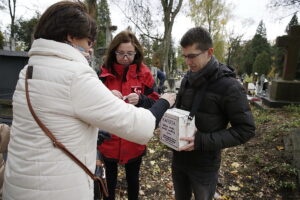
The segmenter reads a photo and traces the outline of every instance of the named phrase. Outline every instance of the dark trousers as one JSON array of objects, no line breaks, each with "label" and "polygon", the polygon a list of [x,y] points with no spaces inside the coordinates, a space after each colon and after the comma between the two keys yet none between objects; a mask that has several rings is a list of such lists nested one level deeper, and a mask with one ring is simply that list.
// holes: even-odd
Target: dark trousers
[{"label": "dark trousers", "polygon": [[218,175],[218,171],[214,172],[202,172],[198,170],[192,169],[183,168],[174,166],[172,166],[172,175],[175,193],[175,199],[178,200],[190,200],[192,197],[192,193],[194,193],[195,199],[196,200],[212,200],[215,192],[217,183]]},{"label": "dark trousers", "polygon": [[[142,159],[141,157],[136,160],[132,162],[125,164],[126,177],[128,188],[127,186],[128,200],[138,200],[139,188],[139,173]],[[104,159],[105,164],[106,168],[106,175],[108,188],[109,196],[108,198],[103,198],[106,200],[115,200],[115,191],[117,182],[118,164],[118,163],[110,161]]]}]

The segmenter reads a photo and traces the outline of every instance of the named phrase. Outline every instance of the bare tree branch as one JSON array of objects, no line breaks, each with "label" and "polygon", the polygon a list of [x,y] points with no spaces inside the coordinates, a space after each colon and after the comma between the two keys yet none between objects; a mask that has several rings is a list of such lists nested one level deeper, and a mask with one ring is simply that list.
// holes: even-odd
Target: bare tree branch
[{"label": "bare tree branch", "polygon": [[[128,20],[138,29],[141,34],[153,40],[163,41],[161,37],[154,36],[151,34],[149,33],[152,31],[148,30],[146,23],[146,20],[142,20],[141,16],[138,16],[139,12],[132,12],[137,16],[131,16],[128,14],[126,13],[129,13],[127,9],[131,6],[129,5],[128,5],[123,8],[120,5],[120,1],[116,2],[113,0],[111,2],[118,7],[125,17]],[[133,5],[135,5],[135,9],[138,9],[136,8],[140,7],[140,10],[144,8],[140,5],[134,0],[130,3]]]},{"label": "bare tree branch", "polygon": [[299,11],[300,7],[300,0],[270,0],[268,6],[271,8],[291,8],[298,9]]}]

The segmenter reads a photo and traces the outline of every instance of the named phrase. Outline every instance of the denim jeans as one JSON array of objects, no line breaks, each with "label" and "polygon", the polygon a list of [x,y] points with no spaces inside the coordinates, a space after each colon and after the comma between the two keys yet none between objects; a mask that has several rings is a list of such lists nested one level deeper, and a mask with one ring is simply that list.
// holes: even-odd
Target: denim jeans
[{"label": "denim jeans", "polygon": [[172,166],[172,175],[175,192],[175,199],[178,200],[190,200],[192,197],[192,193],[194,194],[195,198],[195,200],[211,200],[213,199],[216,188],[218,177],[218,171],[208,172],[203,172],[195,169],[189,168],[183,168],[175,166]]}]

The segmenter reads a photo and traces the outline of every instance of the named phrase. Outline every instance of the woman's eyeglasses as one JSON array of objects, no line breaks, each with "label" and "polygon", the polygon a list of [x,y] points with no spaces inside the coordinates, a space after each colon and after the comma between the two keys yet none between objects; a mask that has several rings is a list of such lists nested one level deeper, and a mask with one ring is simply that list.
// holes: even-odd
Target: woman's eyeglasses
[{"label": "woman's eyeglasses", "polygon": [[129,52],[125,53],[117,51],[115,53],[117,57],[121,58],[125,58],[126,55],[128,58],[130,58],[128,57],[133,58],[136,54],[136,52]]}]

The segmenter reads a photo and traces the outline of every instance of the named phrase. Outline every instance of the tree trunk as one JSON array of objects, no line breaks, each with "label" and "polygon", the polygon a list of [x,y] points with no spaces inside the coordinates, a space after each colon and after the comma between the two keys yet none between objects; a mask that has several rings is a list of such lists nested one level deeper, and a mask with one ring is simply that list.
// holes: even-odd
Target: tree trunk
[{"label": "tree trunk", "polygon": [[174,22],[174,20],[180,9],[182,5],[183,0],[179,0],[179,1],[176,7],[173,12],[173,0],[161,0],[162,8],[163,6],[164,16],[164,24],[165,28],[163,40],[162,51],[162,58],[161,56],[163,70],[165,71],[167,77],[169,77],[169,73],[168,58],[170,48],[172,37],[172,30]]},{"label": "tree trunk", "polygon": [[15,29],[14,25],[15,19],[16,1],[17,0],[13,0],[13,5],[11,5],[11,0],[8,0],[9,10],[11,19],[10,32],[10,36],[9,40],[10,46],[10,50],[14,50],[12,49],[13,43],[13,39],[15,34],[15,30],[13,29]]}]

